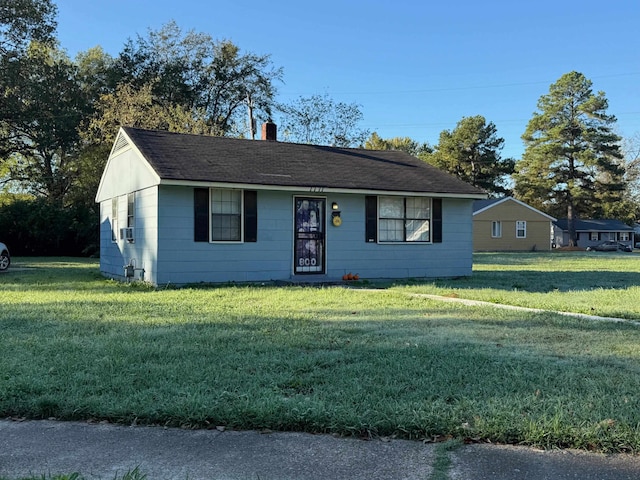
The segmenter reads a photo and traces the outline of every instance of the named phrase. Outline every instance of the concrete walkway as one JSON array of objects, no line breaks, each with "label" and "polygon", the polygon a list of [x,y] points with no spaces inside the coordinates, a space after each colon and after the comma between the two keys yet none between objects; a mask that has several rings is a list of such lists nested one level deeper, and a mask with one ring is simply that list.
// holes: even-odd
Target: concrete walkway
[{"label": "concrete walkway", "polygon": [[[364,440],[298,433],[272,433],[208,430],[186,430],[157,427],[133,427],[75,422],[0,420],[0,478],[18,479],[33,475],[39,477],[78,472],[86,479],[112,480],[136,469],[149,480],[165,479],[176,480],[321,480],[368,480],[385,479],[428,480],[436,478],[434,468],[439,468],[451,480],[505,480],[509,479],[554,480],[572,479],[591,480],[634,480],[640,478],[640,457],[628,455],[610,456],[573,451],[544,451],[528,448],[482,444],[461,446],[446,453],[436,444],[402,440]],[[451,463],[443,469],[439,466],[444,455]]]},{"label": "concrete walkway", "polygon": [[412,293],[408,295],[417,297],[426,298],[439,301],[451,303],[459,303],[468,306],[476,306],[491,307],[501,309],[539,313],[548,313],[594,321],[600,321],[631,324],[636,326],[640,326],[640,321],[626,319],[613,317],[606,317],[579,313],[555,311],[526,307],[494,303],[485,301],[464,299],[465,298],[451,297],[429,294],[416,294]]}]

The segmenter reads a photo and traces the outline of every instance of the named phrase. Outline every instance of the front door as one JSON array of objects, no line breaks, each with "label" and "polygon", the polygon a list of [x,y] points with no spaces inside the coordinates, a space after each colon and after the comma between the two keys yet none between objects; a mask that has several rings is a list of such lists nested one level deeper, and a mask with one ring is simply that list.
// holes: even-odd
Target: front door
[{"label": "front door", "polygon": [[324,259],[325,237],[325,208],[326,202],[325,198],[309,197],[294,197],[295,208],[294,219],[295,226],[294,243],[294,257],[295,265],[294,270],[296,274],[319,273],[325,273]]}]

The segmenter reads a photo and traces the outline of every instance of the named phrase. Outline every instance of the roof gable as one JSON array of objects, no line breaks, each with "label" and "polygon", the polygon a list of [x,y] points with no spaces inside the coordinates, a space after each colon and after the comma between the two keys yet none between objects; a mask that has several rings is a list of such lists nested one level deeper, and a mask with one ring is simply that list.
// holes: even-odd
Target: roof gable
[{"label": "roof gable", "polygon": [[557,219],[538,210],[523,202],[512,197],[503,197],[503,198],[480,200],[474,201],[473,208],[473,214],[474,216],[481,213],[486,211],[498,205],[503,204],[507,202],[512,202],[522,207],[530,210],[540,215],[545,217],[551,221],[555,221]]},{"label": "roof gable", "polygon": [[146,188],[160,183],[159,177],[140,152],[124,130],[120,129],[115,140],[102,175],[96,195],[97,202]]},{"label": "roof gable", "polygon": [[160,183],[175,184],[200,183],[221,183],[275,187],[291,187],[317,190],[334,189],[399,192],[434,193],[446,196],[457,196],[467,198],[484,198],[484,192],[439,169],[419,159],[400,151],[380,151],[297,144],[271,141],[260,141],[154,131],[123,127],[123,132],[160,179]]}]

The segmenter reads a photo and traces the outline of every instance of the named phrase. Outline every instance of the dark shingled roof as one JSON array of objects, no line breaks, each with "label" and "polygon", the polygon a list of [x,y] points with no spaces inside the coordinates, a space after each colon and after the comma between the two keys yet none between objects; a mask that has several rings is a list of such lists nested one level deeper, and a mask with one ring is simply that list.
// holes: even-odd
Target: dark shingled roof
[{"label": "dark shingled roof", "polygon": [[482,196],[484,192],[404,152],[341,148],[269,141],[249,140],[174,133],[123,127],[124,131],[162,180],[202,182],[219,182],[258,185],[308,188],[313,187],[344,189],[391,191],[449,194],[456,196]]},{"label": "dark shingled roof", "polygon": [[487,207],[498,202],[505,200],[505,198],[489,198],[491,199],[476,200],[473,204],[473,211],[474,213]]},{"label": "dark shingled roof", "polygon": [[[633,231],[633,228],[618,220],[610,219],[576,220],[574,222],[576,231],[602,231],[606,232],[625,231]],[[562,230],[568,230],[568,220],[566,219],[560,219],[553,223]]]}]

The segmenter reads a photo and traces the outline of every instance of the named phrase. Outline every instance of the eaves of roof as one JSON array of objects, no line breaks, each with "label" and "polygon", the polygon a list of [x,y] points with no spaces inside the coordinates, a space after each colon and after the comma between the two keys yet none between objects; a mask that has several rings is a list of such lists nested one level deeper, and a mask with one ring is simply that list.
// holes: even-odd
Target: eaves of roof
[{"label": "eaves of roof", "polygon": [[[580,219],[575,221],[575,227],[576,231],[589,232],[596,232],[594,231],[608,232],[633,231],[633,228],[618,220],[610,219],[592,219],[584,220]],[[568,222],[566,218],[557,220],[554,224],[562,230],[568,230]]]},{"label": "eaves of roof", "polygon": [[486,198],[484,192],[412,156],[400,151],[380,151],[331,147],[268,141],[261,141],[183,134],[123,127],[122,131],[158,175],[162,184],[201,184],[250,185],[262,188],[285,189],[306,189],[320,191],[365,191],[430,193],[469,198]]},{"label": "eaves of roof", "polygon": [[538,214],[547,218],[551,221],[556,221],[556,218],[549,215],[536,209],[525,203],[512,197],[503,197],[501,198],[490,199],[482,200],[476,200],[473,205],[473,214],[474,216],[498,205],[507,202],[513,202]]}]

